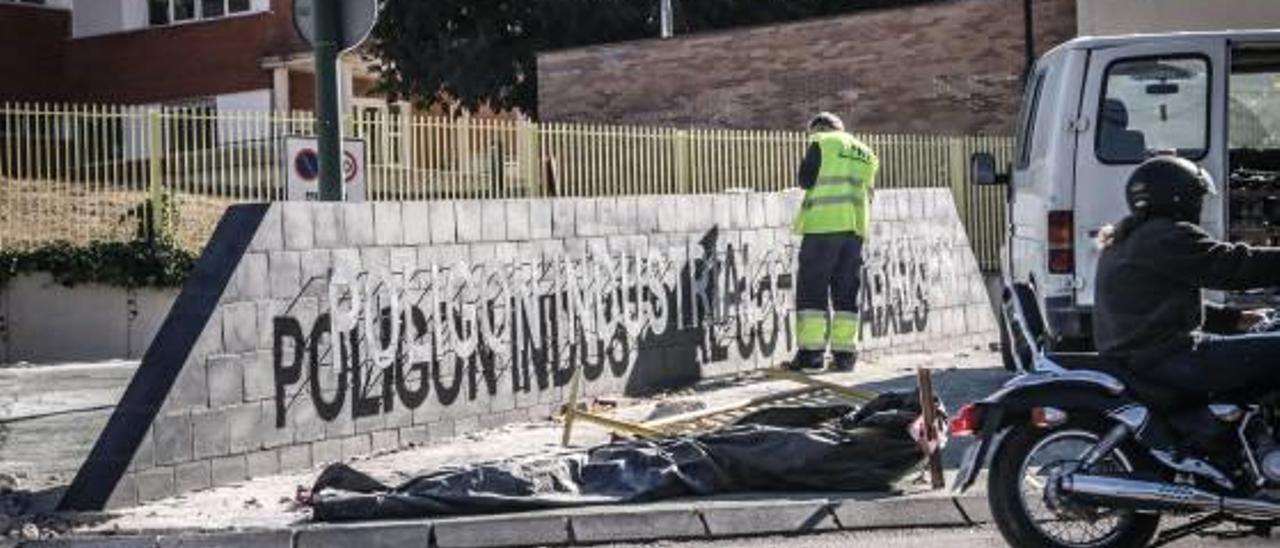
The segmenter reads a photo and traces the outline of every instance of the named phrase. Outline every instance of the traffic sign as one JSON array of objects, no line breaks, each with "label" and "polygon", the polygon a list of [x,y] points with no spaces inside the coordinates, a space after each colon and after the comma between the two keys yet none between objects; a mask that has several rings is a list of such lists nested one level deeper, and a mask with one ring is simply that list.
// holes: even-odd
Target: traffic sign
[{"label": "traffic sign", "polygon": [[[380,4],[378,0],[318,0],[322,1],[336,1],[340,7],[339,26],[340,31],[338,51],[349,51],[363,42],[370,34],[376,22]],[[294,0],[294,24],[299,33],[310,46],[315,47],[315,0]]]},{"label": "traffic sign", "polygon": [[319,176],[319,155],[315,148],[304,148],[296,153],[293,157],[293,165],[294,173],[301,181],[310,182],[317,180]]},{"label": "traffic sign", "polygon": [[[286,175],[286,199],[291,200],[319,200],[320,163],[318,149],[318,140],[314,137],[286,136],[284,145],[285,151],[284,159]],[[342,159],[342,179],[346,201],[363,201],[367,200],[366,159],[366,148],[365,141],[360,139],[344,139]]]}]

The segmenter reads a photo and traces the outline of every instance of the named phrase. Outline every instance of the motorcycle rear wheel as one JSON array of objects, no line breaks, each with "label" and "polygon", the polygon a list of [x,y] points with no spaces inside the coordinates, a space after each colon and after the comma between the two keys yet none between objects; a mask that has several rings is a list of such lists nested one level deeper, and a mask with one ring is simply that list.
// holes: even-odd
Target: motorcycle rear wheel
[{"label": "motorcycle rear wheel", "polygon": [[[1148,545],[1159,529],[1159,515],[1080,505],[1052,493],[1052,475],[1079,464],[1079,457],[1105,435],[1100,427],[1074,422],[1052,430],[1044,430],[1025,425],[1014,427],[995,454],[988,479],[988,496],[993,518],[1006,541],[1015,548],[1117,548],[1140,547]],[[1095,472],[1132,472],[1142,457],[1130,446],[1123,445],[1098,462]]]}]

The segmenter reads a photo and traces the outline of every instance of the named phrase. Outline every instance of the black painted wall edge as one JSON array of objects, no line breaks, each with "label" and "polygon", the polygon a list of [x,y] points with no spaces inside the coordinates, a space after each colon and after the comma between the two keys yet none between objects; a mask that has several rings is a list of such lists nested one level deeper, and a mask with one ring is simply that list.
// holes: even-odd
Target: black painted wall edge
[{"label": "black painted wall edge", "polygon": [[85,462],[61,499],[59,511],[95,511],[102,510],[132,461],[138,448],[173,386],[182,368],[216,308],[225,289],[258,230],[271,204],[244,204],[229,207],[217,226],[210,240],[144,357],[142,362]]}]

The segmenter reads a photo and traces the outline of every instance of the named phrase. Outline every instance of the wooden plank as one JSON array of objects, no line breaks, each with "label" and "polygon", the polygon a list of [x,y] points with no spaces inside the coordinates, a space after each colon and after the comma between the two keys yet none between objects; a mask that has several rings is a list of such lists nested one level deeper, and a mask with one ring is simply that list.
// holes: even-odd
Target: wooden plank
[{"label": "wooden plank", "polygon": [[937,447],[938,435],[936,427],[936,417],[934,402],[935,398],[932,382],[932,371],[928,368],[919,368],[917,372],[920,402],[922,411],[923,426],[923,434],[930,451],[928,457],[928,465],[930,473],[931,485],[933,489],[941,489],[945,487],[945,481],[940,452]]},{"label": "wooden plank", "polygon": [[805,394],[816,392],[820,388],[814,387],[803,387],[743,400],[728,404],[693,412],[681,414],[645,422],[644,426],[655,427],[666,426],[705,419],[713,416],[732,412],[754,406],[773,403]]},{"label": "wooden plank", "polygon": [[780,380],[787,380],[807,385],[811,387],[830,390],[849,397],[866,402],[873,400],[878,397],[876,393],[839,384],[821,379],[802,373],[775,368],[766,369],[766,376]]},{"label": "wooden plank", "polygon": [[578,408],[578,403],[580,391],[582,368],[578,367],[571,379],[570,391],[568,403],[564,411],[564,426],[562,436],[562,445],[567,447],[570,443],[573,425],[576,417],[579,413]]},{"label": "wooden plank", "polygon": [[580,410],[576,410],[571,413],[578,420],[597,424],[616,432],[648,439],[655,439],[668,437],[668,433],[660,429],[652,428],[647,425],[610,417],[603,415]]}]

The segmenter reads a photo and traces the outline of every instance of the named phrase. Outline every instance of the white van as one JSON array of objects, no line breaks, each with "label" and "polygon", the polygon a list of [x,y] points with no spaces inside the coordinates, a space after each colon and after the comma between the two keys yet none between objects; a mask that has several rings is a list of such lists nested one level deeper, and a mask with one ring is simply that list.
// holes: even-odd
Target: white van
[{"label": "white van", "polygon": [[[998,174],[991,154],[974,154],[971,165],[974,184],[1009,184],[1009,220],[1002,257],[1005,311],[1004,331],[1006,367],[1027,370],[1031,361],[1027,333],[1044,333],[1046,347],[1061,351],[1091,350],[1094,279],[1098,250],[1094,242],[1098,229],[1127,215],[1123,189],[1135,165],[1158,151],[1172,151],[1205,167],[1221,191],[1206,203],[1203,225],[1220,238],[1263,245],[1280,244],[1280,31],[1188,33],[1075,39],[1050,51],[1038,61],[1026,82],[1014,161],[1008,172]],[[1268,291],[1243,294],[1207,294],[1208,299],[1229,306],[1250,307],[1280,304],[1280,294]]]}]

